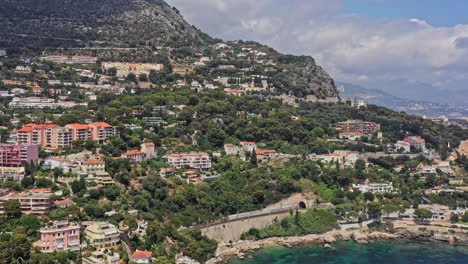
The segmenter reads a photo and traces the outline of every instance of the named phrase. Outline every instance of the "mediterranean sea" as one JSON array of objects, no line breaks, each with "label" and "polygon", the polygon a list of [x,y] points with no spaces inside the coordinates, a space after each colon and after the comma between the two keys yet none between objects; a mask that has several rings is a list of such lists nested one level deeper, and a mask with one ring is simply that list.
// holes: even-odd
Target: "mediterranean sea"
[{"label": "mediterranean sea", "polygon": [[276,247],[266,248],[246,256],[245,260],[233,259],[229,264],[415,264],[419,263],[430,264],[468,264],[468,247],[457,246],[453,246],[448,243],[441,242],[427,241],[385,240],[366,245],[361,245],[351,241],[341,241],[336,243],[332,249],[326,249],[321,246],[306,246],[294,248]]}]

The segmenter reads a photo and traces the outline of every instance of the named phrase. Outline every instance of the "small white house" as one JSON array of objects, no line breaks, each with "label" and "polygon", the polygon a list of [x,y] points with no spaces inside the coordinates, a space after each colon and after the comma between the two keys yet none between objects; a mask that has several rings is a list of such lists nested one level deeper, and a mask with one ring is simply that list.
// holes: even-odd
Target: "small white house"
[{"label": "small white house", "polygon": [[411,151],[411,147],[410,143],[403,141],[399,141],[395,144],[395,148],[397,152],[398,150],[402,149],[404,153],[410,152]]},{"label": "small white house", "polygon": [[364,136],[364,134],[360,132],[343,132],[339,134],[340,139],[357,140]]}]

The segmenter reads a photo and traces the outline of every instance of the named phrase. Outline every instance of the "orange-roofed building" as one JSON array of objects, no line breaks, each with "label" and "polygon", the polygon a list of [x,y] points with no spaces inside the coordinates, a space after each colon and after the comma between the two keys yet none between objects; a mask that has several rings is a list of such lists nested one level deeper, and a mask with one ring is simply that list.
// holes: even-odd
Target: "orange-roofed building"
[{"label": "orange-roofed building", "polygon": [[360,132],[343,132],[339,134],[339,138],[341,139],[356,140],[357,140],[364,136],[364,134]]},{"label": "orange-roofed building", "polygon": [[74,204],[73,203],[72,201],[67,199],[68,200],[62,200],[56,201],[54,202],[54,206],[58,208],[67,208]]},{"label": "orange-roofed building", "polygon": [[73,141],[80,140],[86,140],[91,139],[103,143],[108,140],[110,136],[115,135],[115,128],[108,124],[103,122],[99,122],[88,125],[84,124],[69,124],[64,127],[59,127],[58,125],[50,124],[27,124],[17,131],[17,135],[16,140],[18,144],[37,144],[44,148],[50,149],[67,148],[72,146]]},{"label": "orange-roofed building", "polygon": [[146,251],[136,251],[131,255],[130,260],[132,262],[144,264],[149,264],[153,263],[152,254],[152,252]]},{"label": "orange-roofed building", "polygon": [[131,163],[137,163],[142,162],[145,158],[145,153],[139,150],[132,150],[130,151],[122,154],[121,157],[125,159],[129,159]]},{"label": "orange-roofed building", "polygon": [[96,153],[98,154],[94,154],[94,156],[95,158],[100,160],[106,157],[107,156],[101,153]]},{"label": "orange-roofed building", "polygon": [[37,189],[30,189],[29,192],[36,193],[49,193],[53,190],[50,188],[39,188]]},{"label": "orange-roofed building", "polygon": [[92,133],[91,129],[89,125],[81,124],[69,124],[64,127],[70,129],[72,133],[72,141],[81,140],[85,140],[92,139]]},{"label": "orange-roofed building", "polygon": [[110,139],[110,137],[115,135],[116,133],[116,129],[111,125],[107,123],[103,122],[98,122],[90,124],[89,125],[90,129],[91,127],[92,139],[94,140],[100,142],[98,143],[103,143],[108,140]]},{"label": "orange-roofed building", "polygon": [[241,146],[244,152],[251,152],[257,149],[256,143],[254,142],[240,142],[240,146]]},{"label": "orange-roofed building", "polygon": [[426,151],[425,144],[426,141],[420,137],[415,136],[413,137],[408,137],[403,140],[403,141],[408,143],[416,149],[422,151]]},{"label": "orange-roofed building", "polygon": [[277,150],[258,150],[255,152],[257,156],[257,160],[260,161],[272,158],[279,156],[278,155],[276,151]]},{"label": "orange-roofed building", "polygon": [[44,89],[39,87],[36,87],[32,88],[33,93],[36,95],[41,95],[43,93]]},{"label": "orange-roofed building", "polygon": [[87,160],[89,161],[84,161],[82,166],[82,170],[84,173],[96,175],[97,174],[105,173],[105,162],[100,160]]}]

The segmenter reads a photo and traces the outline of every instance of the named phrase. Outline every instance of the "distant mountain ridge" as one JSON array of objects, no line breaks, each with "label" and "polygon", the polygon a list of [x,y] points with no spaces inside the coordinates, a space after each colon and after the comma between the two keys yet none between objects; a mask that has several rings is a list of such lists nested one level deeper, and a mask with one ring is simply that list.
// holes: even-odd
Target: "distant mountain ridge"
[{"label": "distant mountain ridge", "polygon": [[341,82],[337,82],[337,86],[343,99],[360,99],[372,104],[383,106],[398,111],[403,111],[412,114],[423,116],[436,116],[445,115],[449,117],[459,117],[468,115],[468,109],[464,109],[464,108],[441,103],[430,102],[422,100],[414,100],[404,99],[381,90],[367,88],[357,85]]}]

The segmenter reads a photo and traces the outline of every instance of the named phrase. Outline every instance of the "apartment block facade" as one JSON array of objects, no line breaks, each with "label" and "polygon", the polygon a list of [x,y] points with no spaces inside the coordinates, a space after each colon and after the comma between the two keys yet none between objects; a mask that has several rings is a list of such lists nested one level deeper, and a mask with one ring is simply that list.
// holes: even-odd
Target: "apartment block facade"
[{"label": "apartment block facade", "polygon": [[95,222],[87,227],[85,231],[87,239],[89,240],[89,245],[93,246],[98,249],[105,248],[109,249],[111,248],[118,249],[120,241],[120,236],[119,238],[120,233],[116,226],[105,222]]},{"label": "apartment block facade", "polygon": [[46,253],[51,253],[55,251],[62,251],[66,250],[71,251],[80,251],[80,226],[72,222],[64,221],[54,221],[52,226],[48,227],[41,228],[39,231],[41,235],[40,240],[32,244],[35,247],[39,247],[41,252]]},{"label": "apartment block facade", "polygon": [[81,124],[70,124],[63,127],[52,124],[27,124],[15,132],[17,133],[16,139],[18,144],[36,144],[43,148],[49,149],[66,148],[71,147],[74,141],[79,140],[89,140],[89,139],[103,143],[108,140],[111,136],[115,135],[116,131],[114,127],[104,122],[100,122],[87,125]]},{"label": "apartment block facade", "polygon": [[25,172],[25,164],[38,160],[39,156],[39,150],[38,145],[20,145],[0,144],[0,182],[5,180],[9,178],[13,178],[16,182],[20,182],[24,178]]},{"label": "apartment block facade", "polygon": [[170,154],[163,156],[171,166],[178,169],[183,168],[209,169],[210,169],[212,165],[211,163],[211,159],[207,153],[198,153],[192,152],[194,153],[186,153]]},{"label": "apartment block facade", "polygon": [[4,202],[12,200],[18,200],[21,205],[21,210],[23,214],[32,214],[36,215],[41,216],[45,215],[49,213],[52,207],[53,201],[53,195],[55,194],[49,193],[37,193],[30,191],[26,191],[19,193],[11,193],[0,197],[0,215],[5,214]]}]

